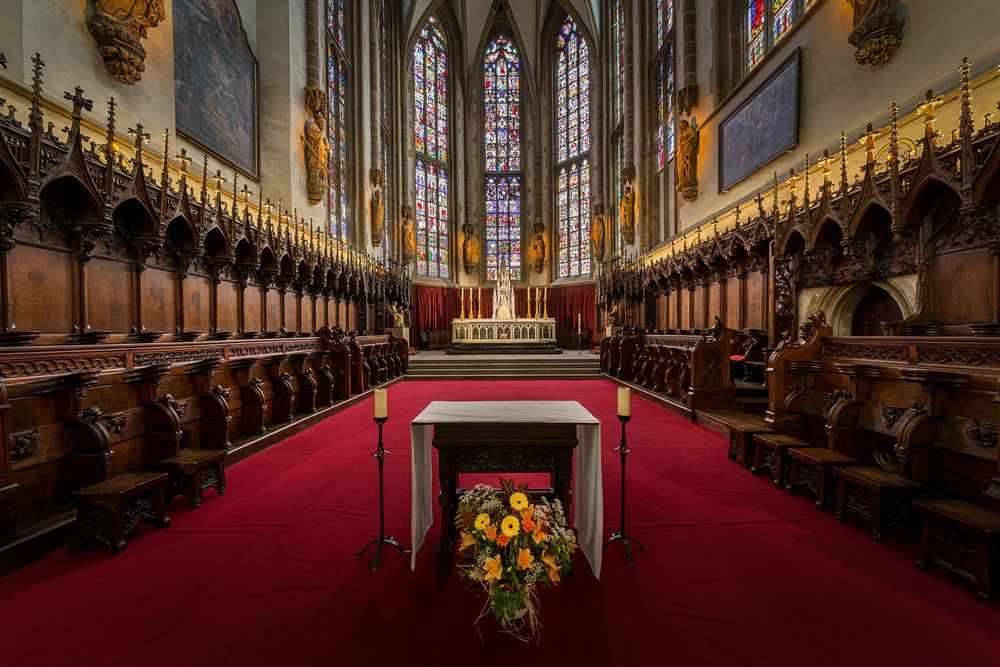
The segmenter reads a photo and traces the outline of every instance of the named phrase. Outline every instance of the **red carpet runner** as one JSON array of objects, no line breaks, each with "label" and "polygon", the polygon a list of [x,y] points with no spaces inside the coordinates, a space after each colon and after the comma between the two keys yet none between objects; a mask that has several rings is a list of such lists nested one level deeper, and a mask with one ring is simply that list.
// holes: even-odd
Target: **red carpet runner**
[{"label": "red carpet runner", "polygon": [[[141,528],[120,558],[95,550],[70,559],[60,552],[0,582],[0,665],[493,665],[928,665],[987,664],[1000,654],[1000,612],[976,603],[974,594],[942,574],[921,574],[914,565],[915,545],[897,536],[881,547],[858,525],[842,525],[804,498],[778,492],[768,480],[753,477],[726,459],[724,439],[642,400],[634,400],[629,442],[637,450],[629,457],[631,532],[651,546],[628,571],[620,548],[606,550],[602,580],[595,581],[580,558],[575,577],[541,594],[542,642],[526,646],[495,632],[491,619],[482,621],[483,642],[472,625],[483,602],[468,595],[458,577],[439,588],[434,567],[436,524],[412,573],[407,559],[391,551],[375,575],[352,553],[377,533],[375,432],[369,400],[230,470],[229,494],[219,500],[210,492],[200,511],[189,512],[183,499],[172,505],[173,526],[164,531]],[[390,420],[387,425],[387,531],[409,544],[409,421],[431,400],[578,399],[604,422],[605,531],[616,528],[619,490],[614,386],[604,381],[558,382],[406,382],[390,390]]]}]

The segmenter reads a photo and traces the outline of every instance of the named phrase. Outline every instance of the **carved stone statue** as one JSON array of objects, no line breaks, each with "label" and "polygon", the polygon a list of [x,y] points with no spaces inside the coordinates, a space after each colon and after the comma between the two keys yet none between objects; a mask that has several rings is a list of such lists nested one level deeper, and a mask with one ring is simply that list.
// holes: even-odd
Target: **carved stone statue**
[{"label": "carved stone statue", "polygon": [[621,234],[625,245],[630,245],[634,243],[635,239],[635,217],[634,213],[635,205],[635,199],[630,182],[626,181],[624,185],[624,190],[620,204],[620,216],[619,223],[621,227]]},{"label": "carved stone statue", "polygon": [[405,317],[403,311],[398,305],[394,304],[390,306],[390,313],[392,317],[393,321],[393,325],[396,327],[401,327],[405,326]]},{"label": "carved stone statue", "polygon": [[462,246],[462,251],[463,267],[466,273],[471,275],[475,270],[480,258],[480,245],[478,240],[475,235],[474,226],[470,223],[466,223],[463,227],[464,238]]},{"label": "carved stone statue", "polygon": [[416,254],[416,245],[415,230],[412,216],[413,214],[411,206],[407,205],[402,207],[401,244],[404,263],[412,260]]},{"label": "carved stone statue", "polygon": [[677,189],[685,202],[692,202],[697,199],[698,187],[697,167],[698,163],[699,131],[694,121],[690,122],[682,118],[678,124],[677,142]]},{"label": "carved stone statue", "polygon": [[603,262],[605,250],[605,219],[603,206],[597,205],[595,208],[595,215],[591,225],[591,233],[592,255],[596,262]]},{"label": "carved stone statue", "polygon": [[373,192],[371,200],[371,214],[372,244],[377,247],[381,245],[385,229],[384,220],[385,213],[383,199],[381,190],[382,186],[380,184]]},{"label": "carved stone statue", "polygon": [[327,190],[327,177],[329,146],[324,129],[324,120],[322,116],[314,114],[306,126],[306,134],[302,136],[307,174],[307,191],[308,199],[311,204],[318,204],[324,200]]},{"label": "carved stone statue", "polygon": [[542,273],[544,269],[546,256],[546,242],[544,233],[545,229],[544,224],[540,223],[535,223],[533,227],[533,234],[529,250],[529,260],[530,264],[536,273]]},{"label": "carved stone statue", "polygon": [[96,42],[100,53],[110,74],[119,82],[129,85],[139,82],[144,71],[144,61],[147,53],[140,40],[148,37],[148,29],[157,26],[166,17],[164,0],[89,0],[87,27]]},{"label": "carved stone statue", "polygon": [[887,64],[901,44],[905,18],[901,12],[898,0],[848,0],[853,9],[853,29],[848,38],[848,42],[858,48],[854,56],[859,64],[876,67]]}]

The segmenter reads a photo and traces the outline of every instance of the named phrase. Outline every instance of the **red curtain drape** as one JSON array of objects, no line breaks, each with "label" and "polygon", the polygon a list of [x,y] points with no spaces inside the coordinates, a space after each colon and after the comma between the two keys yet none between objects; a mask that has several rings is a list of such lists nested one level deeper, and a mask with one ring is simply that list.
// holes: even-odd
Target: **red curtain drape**
[{"label": "red curtain drape", "polygon": [[550,287],[548,293],[548,311],[550,316],[556,319],[557,329],[576,331],[578,324],[578,316],[583,329],[589,332],[587,347],[592,346],[596,333],[596,291],[595,284],[585,284]]},{"label": "red curtain drape", "polygon": [[459,295],[457,289],[439,286],[413,285],[413,301],[411,323],[411,344],[418,345],[420,331],[434,331],[450,329],[452,319],[459,317]]}]

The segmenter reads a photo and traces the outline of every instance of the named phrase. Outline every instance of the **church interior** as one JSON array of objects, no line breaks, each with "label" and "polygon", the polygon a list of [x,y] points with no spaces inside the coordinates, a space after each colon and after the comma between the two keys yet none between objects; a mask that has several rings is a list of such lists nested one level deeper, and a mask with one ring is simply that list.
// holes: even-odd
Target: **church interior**
[{"label": "church interior", "polygon": [[974,665],[1000,654],[1000,4],[987,0],[0,0],[0,664],[169,665],[681,664],[686,665]]}]

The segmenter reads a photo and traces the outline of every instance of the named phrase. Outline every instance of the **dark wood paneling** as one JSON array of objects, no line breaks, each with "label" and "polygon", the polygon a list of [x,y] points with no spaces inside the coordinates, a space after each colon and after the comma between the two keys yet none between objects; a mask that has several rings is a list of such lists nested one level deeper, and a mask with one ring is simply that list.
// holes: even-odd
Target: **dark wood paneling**
[{"label": "dark wood paneling", "polygon": [[754,272],[747,275],[746,280],[746,327],[759,329],[764,328],[765,324],[764,309],[766,305],[764,292],[765,282],[765,276],[761,273]]},{"label": "dark wood paneling", "polygon": [[[217,287],[218,303],[217,307],[218,315],[218,320],[217,327],[219,331],[230,331],[235,332],[239,325],[238,300],[239,284],[229,281],[222,281]],[[251,291],[247,289],[247,294]]]},{"label": "dark wood paneling", "polygon": [[990,304],[987,295],[991,293],[989,265],[989,255],[987,249],[978,249],[973,251],[952,253],[936,257],[934,261],[933,277],[934,283],[934,323],[940,325],[988,322],[990,317]]},{"label": "dark wood paneling", "polygon": [[141,274],[143,325],[148,331],[174,332],[176,327],[177,301],[177,276],[175,272],[153,268],[148,268]]},{"label": "dark wood paneling", "polygon": [[13,321],[19,329],[58,333],[68,333],[72,329],[74,256],[70,253],[23,245],[10,255]]},{"label": "dark wood paneling", "polygon": [[90,304],[89,323],[94,331],[110,331],[114,333],[129,333],[131,325],[131,309],[133,285],[133,271],[130,263],[95,257],[87,265],[88,291]]},{"label": "dark wood paneling", "polygon": [[[211,278],[191,275],[183,282],[184,296],[184,310],[185,328],[189,331],[195,331],[208,332],[210,325],[210,297],[212,286]],[[222,327],[221,330],[235,331],[235,323],[230,327]]]}]

